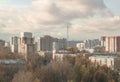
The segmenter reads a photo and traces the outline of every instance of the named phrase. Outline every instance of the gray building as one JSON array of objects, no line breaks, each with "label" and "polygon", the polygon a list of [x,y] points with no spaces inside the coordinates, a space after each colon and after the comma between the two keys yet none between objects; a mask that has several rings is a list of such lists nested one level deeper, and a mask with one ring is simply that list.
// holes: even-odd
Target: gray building
[{"label": "gray building", "polygon": [[0,40],[0,50],[3,50],[5,45],[5,41],[4,40]]},{"label": "gray building", "polygon": [[39,37],[37,43],[37,51],[52,51],[53,49],[53,42],[57,42],[59,46],[60,51],[62,49],[66,49],[67,45],[67,40],[63,38],[64,39],[59,39],[51,37],[51,36],[46,35],[43,37]]},{"label": "gray building", "polygon": [[19,39],[18,40],[18,53],[22,55],[27,59],[30,57],[32,57],[33,54],[34,56],[35,50],[34,38],[32,37],[32,33],[28,32],[24,32],[22,33],[21,34],[21,35]]}]

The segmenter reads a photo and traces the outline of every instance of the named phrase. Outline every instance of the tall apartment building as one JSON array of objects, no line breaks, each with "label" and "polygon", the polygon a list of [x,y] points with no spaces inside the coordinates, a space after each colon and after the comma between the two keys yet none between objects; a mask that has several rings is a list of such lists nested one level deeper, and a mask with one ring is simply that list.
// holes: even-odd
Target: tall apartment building
[{"label": "tall apartment building", "polygon": [[120,52],[120,36],[106,36],[104,38],[106,39],[104,41],[105,45],[104,43],[105,49],[105,50],[111,53],[113,53]]},{"label": "tall apartment building", "polygon": [[16,53],[18,53],[18,37],[16,36],[14,36],[10,38],[10,48],[11,52]]},{"label": "tall apartment building", "polygon": [[67,48],[67,39],[63,38],[64,39],[57,39],[53,42],[56,42],[58,44],[58,48],[59,50],[63,50]]},{"label": "tall apartment building", "polygon": [[39,37],[37,43],[37,51],[52,51],[53,49],[53,42],[57,42],[59,46],[59,49],[65,49],[67,46],[67,40],[65,39],[59,39],[51,37],[51,36],[46,35],[43,37]]},{"label": "tall apartment building", "polygon": [[102,37],[101,38],[101,46],[105,47],[105,36],[104,36]]},{"label": "tall apartment building", "polygon": [[18,40],[18,52],[23,55],[24,55],[27,60],[29,56],[34,54],[35,50],[34,38],[32,37],[32,33],[28,32],[22,32],[20,38]]},{"label": "tall apartment building", "polygon": [[50,36],[47,35],[43,37],[39,37],[38,39],[37,46],[37,50],[40,51],[52,51],[52,45],[54,41],[54,38]]}]

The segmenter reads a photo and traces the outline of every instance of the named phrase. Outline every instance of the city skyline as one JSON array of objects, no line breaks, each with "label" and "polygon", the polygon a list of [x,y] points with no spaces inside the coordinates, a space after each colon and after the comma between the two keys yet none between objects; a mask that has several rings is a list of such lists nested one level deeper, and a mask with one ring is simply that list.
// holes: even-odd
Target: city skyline
[{"label": "city skyline", "polygon": [[17,35],[21,32],[26,32],[28,31],[33,33],[35,37],[38,36],[49,35],[55,37],[61,37],[66,38],[66,25],[69,21],[71,23],[69,31],[70,31],[69,37],[70,35],[70,40],[80,40],[94,38],[98,38],[102,36],[107,36],[107,35],[111,36],[120,35],[119,31],[120,23],[119,25],[120,19],[119,0],[90,0],[92,1],[86,0],[43,0],[1,0],[0,3],[0,39],[4,39],[5,40],[9,39],[12,35]]}]

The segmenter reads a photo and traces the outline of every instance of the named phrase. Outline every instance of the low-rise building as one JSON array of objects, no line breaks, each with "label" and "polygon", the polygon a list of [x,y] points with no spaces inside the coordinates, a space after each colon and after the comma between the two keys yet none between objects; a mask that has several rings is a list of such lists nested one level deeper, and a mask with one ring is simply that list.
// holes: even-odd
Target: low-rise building
[{"label": "low-rise building", "polygon": [[100,55],[102,56],[98,55],[100,56],[96,55],[93,55],[95,56],[90,56],[89,59],[91,62],[95,64],[95,66],[100,65],[101,66],[105,65],[110,68],[114,70],[119,69],[118,62],[119,64],[120,60],[119,62],[117,56],[106,56]]}]

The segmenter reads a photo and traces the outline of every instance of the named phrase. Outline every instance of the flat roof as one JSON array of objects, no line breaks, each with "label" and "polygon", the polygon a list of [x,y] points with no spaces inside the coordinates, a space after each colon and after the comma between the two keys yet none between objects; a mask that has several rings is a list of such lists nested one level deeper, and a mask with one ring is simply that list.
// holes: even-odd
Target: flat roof
[{"label": "flat roof", "polygon": [[101,58],[117,58],[117,56],[107,56],[97,55],[93,55],[95,56],[91,56],[89,57]]}]

